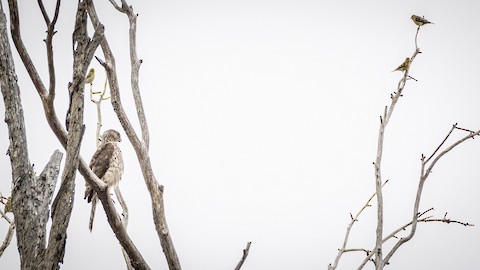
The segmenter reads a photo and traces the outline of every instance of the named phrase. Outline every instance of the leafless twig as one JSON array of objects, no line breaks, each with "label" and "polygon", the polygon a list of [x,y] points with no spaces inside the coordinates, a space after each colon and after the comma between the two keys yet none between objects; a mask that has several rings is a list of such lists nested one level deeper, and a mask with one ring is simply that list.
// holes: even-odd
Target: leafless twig
[{"label": "leafless twig", "polygon": [[[376,192],[370,196],[370,197],[361,209],[360,209],[354,217],[351,213],[350,216],[352,221],[348,224],[344,239],[342,246],[338,251],[336,258],[333,264],[329,264],[328,269],[332,270],[336,269],[340,260],[342,255],[346,252],[353,251],[358,251],[358,249],[346,249],[346,246],[348,242],[349,238],[350,232],[354,224],[354,223],[358,221],[358,218],[366,208],[371,206],[370,204],[372,200],[375,196]],[[387,180],[383,183],[382,188],[387,184],[389,180]],[[370,251],[366,253],[369,255]]]},{"label": "leafless twig", "polygon": [[235,270],[240,270],[247,257],[248,256],[250,247],[252,242],[248,242],[246,247],[243,251],[243,253],[242,257],[239,262],[235,268]]},{"label": "leafless twig", "polygon": [[[437,222],[445,223],[449,224],[450,223],[454,223],[466,226],[475,226],[472,224],[455,220],[448,219],[445,217],[440,219],[436,219],[431,216],[423,218],[419,218],[415,221],[418,223]],[[393,231],[382,240],[382,244],[389,240],[393,238],[397,238],[396,235],[401,232],[404,231],[413,224],[412,220]],[[370,261],[373,254],[371,253],[366,256],[358,268],[359,269],[363,269],[363,268],[368,261]],[[419,214],[419,217],[430,211],[435,210],[432,208],[429,209]]]},{"label": "leafless twig", "polygon": [[3,212],[3,211],[0,210],[2,217],[6,217],[8,223],[10,224],[7,233],[3,242],[1,246],[0,244],[0,257],[2,256],[6,248],[10,245],[15,229],[15,224],[14,219],[12,220],[7,219],[8,217],[5,216]]}]

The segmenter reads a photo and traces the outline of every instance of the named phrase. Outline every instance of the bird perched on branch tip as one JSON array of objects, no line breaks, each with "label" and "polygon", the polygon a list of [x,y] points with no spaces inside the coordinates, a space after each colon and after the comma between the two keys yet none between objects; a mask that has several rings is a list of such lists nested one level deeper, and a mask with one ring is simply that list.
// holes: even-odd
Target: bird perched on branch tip
[{"label": "bird perched on branch tip", "polygon": [[416,15],[412,15],[411,18],[416,25],[420,27],[421,26],[425,25],[426,24],[435,24],[422,17]]},{"label": "bird perched on branch tip", "polygon": [[411,62],[410,58],[407,57],[401,65],[391,72],[398,71],[405,71],[409,69]]}]

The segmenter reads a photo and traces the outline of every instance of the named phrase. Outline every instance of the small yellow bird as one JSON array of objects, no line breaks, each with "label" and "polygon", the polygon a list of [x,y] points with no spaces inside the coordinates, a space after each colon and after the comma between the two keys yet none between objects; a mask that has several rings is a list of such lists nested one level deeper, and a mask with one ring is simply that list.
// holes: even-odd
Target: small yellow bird
[{"label": "small yellow bird", "polygon": [[407,57],[403,63],[398,67],[394,70],[391,72],[398,71],[405,71],[409,69],[411,62],[410,58]]},{"label": "small yellow bird", "polygon": [[92,84],[95,78],[95,72],[94,68],[91,68],[88,73],[85,80],[85,84]]},{"label": "small yellow bird", "polygon": [[412,15],[411,18],[416,25],[420,27],[421,26],[425,25],[426,24],[435,24],[427,20],[423,17],[418,16],[416,15]]},{"label": "small yellow bird", "polygon": [[4,213],[12,212],[13,208],[12,210],[12,198],[10,195],[7,200],[4,207]]}]

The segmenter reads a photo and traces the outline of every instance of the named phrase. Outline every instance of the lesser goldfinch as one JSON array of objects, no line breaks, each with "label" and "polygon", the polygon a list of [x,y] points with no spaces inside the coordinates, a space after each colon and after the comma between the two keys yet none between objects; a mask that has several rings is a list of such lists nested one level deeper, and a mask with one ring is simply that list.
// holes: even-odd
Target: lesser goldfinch
[{"label": "lesser goldfinch", "polygon": [[410,62],[410,58],[407,57],[403,63],[398,67],[394,70],[391,72],[398,71],[405,71],[409,69],[411,61]]},{"label": "lesser goldfinch", "polygon": [[412,15],[411,18],[416,25],[420,27],[421,26],[422,26],[426,24],[433,24],[433,23],[429,21],[422,17],[416,15]]},{"label": "lesser goldfinch", "polygon": [[8,197],[4,207],[4,213],[12,212],[13,208],[12,210],[12,197],[10,197],[12,196]]},{"label": "lesser goldfinch", "polygon": [[88,73],[85,80],[85,84],[92,84],[95,78],[95,72],[94,68],[91,68]]}]

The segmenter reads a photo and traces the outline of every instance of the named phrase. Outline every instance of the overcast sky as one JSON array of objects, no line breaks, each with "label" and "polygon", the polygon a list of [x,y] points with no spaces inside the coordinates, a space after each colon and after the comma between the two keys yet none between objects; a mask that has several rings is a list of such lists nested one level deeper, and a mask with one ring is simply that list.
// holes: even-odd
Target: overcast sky
[{"label": "overcast sky", "polygon": [[[410,221],[418,179],[421,154],[430,155],[455,122],[463,128],[480,129],[480,49],[480,4],[476,1],[322,1],[290,0],[184,1],[130,1],[138,15],[138,55],[142,60],[140,84],[151,135],[150,153],[156,177],[165,187],[165,204],[168,223],[183,269],[233,270],[247,242],[253,241],[244,270],[284,269],[325,269],[334,259],[342,243],[350,212],[357,212],[374,191],[374,172],[372,163],[375,159],[379,117],[403,74],[391,71],[414,52],[415,26],[410,19],[411,14],[423,15],[436,24],[423,27],[417,39],[421,50],[409,72],[419,82],[409,81],[386,131],[383,174],[390,182],[385,188],[385,234]],[[448,211],[448,217],[478,225],[474,227],[440,223],[420,224],[414,239],[402,246],[387,269],[472,269],[479,266],[480,214],[479,210],[480,142],[469,140],[440,161],[425,186],[421,209],[435,208],[434,216],[441,218]],[[69,229],[63,269],[125,269],[119,246],[107,222],[102,207],[98,208],[92,234],[88,230],[89,205],[83,200],[84,180],[80,175],[76,180],[76,198]],[[129,234],[152,269],[166,269],[166,264],[152,220],[150,201],[133,149],[122,130],[125,173],[120,185],[130,210]],[[16,64],[26,121],[30,159],[39,173],[55,149],[63,149],[46,123],[39,97],[17,56]],[[115,54],[120,76],[121,96],[132,121],[137,124],[129,85],[128,20],[105,1],[95,1],[100,18],[106,27],[106,35]],[[68,105],[67,85],[72,79],[71,33],[73,29],[75,5],[63,1],[54,46],[57,69],[57,110],[62,122]],[[48,78],[44,40],[46,28],[37,5],[20,0],[21,28],[26,45],[45,83]],[[368,208],[352,231],[350,248],[373,249],[376,222],[374,208]],[[95,150],[96,113],[94,105],[87,100],[85,114],[86,132],[80,153],[88,161]],[[0,192],[10,195],[11,177],[9,157],[2,154],[0,158]],[[20,269],[15,237],[0,261],[0,269]],[[108,101],[103,106],[104,128],[122,129]],[[338,269],[355,269],[364,255],[345,254]],[[0,124],[0,153],[6,152],[8,145],[7,127],[3,120]],[[94,87],[101,90],[105,76],[100,64],[91,62],[97,73]],[[8,224],[0,219],[0,239],[4,237]],[[466,134],[457,131],[452,140]],[[47,6],[52,15],[54,1]],[[4,9],[9,10],[6,1],[2,1]],[[100,48],[95,55],[103,58]]]}]

